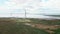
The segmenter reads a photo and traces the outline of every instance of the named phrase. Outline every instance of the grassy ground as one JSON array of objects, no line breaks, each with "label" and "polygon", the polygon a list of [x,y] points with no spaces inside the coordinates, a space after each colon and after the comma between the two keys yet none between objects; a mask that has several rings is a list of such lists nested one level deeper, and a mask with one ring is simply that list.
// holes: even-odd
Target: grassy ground
[{"label": "grassy ground", "polygon": [[51,25],[60,25],[60,20],[49,20],[37,19],[32,19],[34,18],[28,20],[30,20],[30,23],[42,24]]},{"label": "grassy ground", "polygon": [[[22,24],[23,23],[25,22],[23,21],[20,22],[20,19],[19,21],[19,23],[17,19],[0,19],[0,34],[49,34],[49,33],[41,29],[36,28]],[[23,20],[23,19],[22,18],[22,20]]]},{"label": "grassy ground", "polygon": [[53,31],[56,33],[53,34],[60,34],[60,28],[57,29]]},{"label": "grassy ground", "polygon": [[[55,27],[54,25],[60,25],[60,20],[41,20],[41,19],[33,19],[33,18],[29,19],[28,18],[24,19],[23,18],[0,18],[0,34],[50,34],[50,32],[54,31],[55,33],[54,34],[56,34],[59,33],[60,34],[59,32],[60,32],[60,28],[59,28],[60,26],[59,27],[57,26],[57,27]],[[24,23],[29,23],[35,25],[36,24],[36,26],[35,27],[31,27],[32,26],[24,25]],[[43,29],[43,28],[46,28],[46,29]],[[55,28],[57,28],[56,31]],[[58,28],[59,28],[59,29]],[[48,32],[47,32],[48,31]]]},{"label": "grassy ground", "polygon": [[43,30],[42,30],[35,28],[28,26],[22,24],[16,25],[18,24],[5,24],[1,26],[0,27],[0,34],[50,34],[48,33]]}]

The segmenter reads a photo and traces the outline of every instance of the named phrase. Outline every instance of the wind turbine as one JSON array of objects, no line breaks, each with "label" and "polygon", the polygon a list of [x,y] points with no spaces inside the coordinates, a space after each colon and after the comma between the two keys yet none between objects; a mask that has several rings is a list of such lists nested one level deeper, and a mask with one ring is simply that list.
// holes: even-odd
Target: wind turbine
[{"label": "wind turbine", "polygon": [[26,13],[26,8],[25,11],[25,20],[27,18]]}]

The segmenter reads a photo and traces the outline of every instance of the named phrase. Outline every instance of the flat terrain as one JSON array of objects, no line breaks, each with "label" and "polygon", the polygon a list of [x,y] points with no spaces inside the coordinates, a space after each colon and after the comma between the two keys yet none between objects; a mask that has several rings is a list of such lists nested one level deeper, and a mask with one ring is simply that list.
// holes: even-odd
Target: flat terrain
[{"label": "flat terrain", "polygon": [[[60,20],[48,20],[36,19],[30,18],[32,19],[26,18],[27,19],[19,18],[0,18],[0,34],[57,34],[57,30],[59,29],[60,29]],[[60,33],[59,32],[59,34],[60,34]],[[60,31],[60,30],[59,30],[59,31]]]}]

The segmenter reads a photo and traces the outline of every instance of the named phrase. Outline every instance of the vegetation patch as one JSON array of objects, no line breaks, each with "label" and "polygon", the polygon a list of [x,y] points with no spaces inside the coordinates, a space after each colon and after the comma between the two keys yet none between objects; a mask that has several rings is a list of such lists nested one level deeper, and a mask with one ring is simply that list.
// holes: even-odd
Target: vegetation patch
[{"label": "vegetation patch", "polygon": [[60,28],[59,28],[54,31],[55,33],[53,34],[60,34]]},{"label": "vegetation patch", "polygon": [[3,22],[1,23],[0,21],[1,26],[0,24],[0,34],[49,34],[49,33],[43,30],[36,28],[31,27],[23,24],[22,23],[16,24],[18,23],[15,23],[11,22],[13,23],[7,22]]}]

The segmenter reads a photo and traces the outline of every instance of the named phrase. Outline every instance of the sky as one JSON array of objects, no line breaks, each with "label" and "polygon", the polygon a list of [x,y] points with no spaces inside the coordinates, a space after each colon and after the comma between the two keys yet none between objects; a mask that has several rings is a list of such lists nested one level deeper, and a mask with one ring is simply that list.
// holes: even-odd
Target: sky
[{"label": "sky", "polygon": [[[9,16],[10,17],[12,13],[13,15],[11,16],[17,15],[23,15],[24,16],[25,11],[29,14],[37,14],[48,15],[46,14],[51,15],[60,15],[60,1],[59,3],[60,0],[0,0],[0,17],[3,16],[4,17],[5,16]],[[21,14],[21,13],[22,13],[23,14]]]}]

